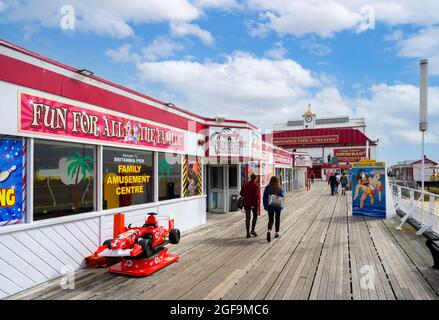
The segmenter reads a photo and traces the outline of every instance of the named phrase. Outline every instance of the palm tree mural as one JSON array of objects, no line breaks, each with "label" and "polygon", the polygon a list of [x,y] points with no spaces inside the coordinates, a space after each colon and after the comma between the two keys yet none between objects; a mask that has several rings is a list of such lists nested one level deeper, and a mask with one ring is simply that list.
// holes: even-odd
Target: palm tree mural
[{"label": "palm tree mural", "polygon": [[162,176],[171,174],[170,173],[170,167],[166,159],[159,160],[159,164],[158,162],[159,168],[159,174]]},{"label": "palm tree mural", "polygon": [[[79,205],[78,186],[82,181],[82,180],[86,178],[91,174],[93,170],[91,166],[93,163],[93,159],[89,156],[83,156],[80,152],[76,152],[76,154],[72,156],[67,157],[68,169],[67,173],[70,179],[75,178],[75,182],[73,186],[73,193],[72,191],[74,210],[79,213]],[[87,185],[86,192],[88,189]]]}]

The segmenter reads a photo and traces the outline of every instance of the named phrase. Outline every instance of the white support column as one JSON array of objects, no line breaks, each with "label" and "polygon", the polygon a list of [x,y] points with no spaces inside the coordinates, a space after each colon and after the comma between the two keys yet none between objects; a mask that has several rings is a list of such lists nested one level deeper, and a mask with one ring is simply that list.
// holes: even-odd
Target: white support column
[{"label": "white support column", "polygon": [[96,183],[95,190],[96,188],[95,201],[95,210],[100,211],[104,210],[103,209],[103,146],[97,146],[96,157],[95,163],[94,164],[94,168],[96,176]]},{"label": "white support column", "polygon": [[25,222],[30,223],[34,222],[33,201],[33,195],[34,173],[34,138],[27,138],[27,151],[26,160],[27,166],[26,170],[27,170],[26,174],[27,178],[27,187],[26,191],[27,195],[27,211],[26,215],[27,215]]},{"label": "white support column", "polygon": [[153,167],[154,177],[153,181],[154,185],[153,190],[154,188],[154,198],[153,198],[156,203],[159,201],[159,191],[158,186],[159,188],[159,183],[158,178],[159,180],[158,173],[158,153],[156,150],[153,155]]},{"label": "white support column", "polygon": [[[103,152],[103,146],[97,146],[96,157],[94,167],[96,178],[96,184],[95,188],[96,192],[95,195],[95,206],[97,211],[102,211],[103,209]],[[99,241],[98,245],[102,244],[104,240],[103,237],[103,230],[104,216],[99,216]]]}]

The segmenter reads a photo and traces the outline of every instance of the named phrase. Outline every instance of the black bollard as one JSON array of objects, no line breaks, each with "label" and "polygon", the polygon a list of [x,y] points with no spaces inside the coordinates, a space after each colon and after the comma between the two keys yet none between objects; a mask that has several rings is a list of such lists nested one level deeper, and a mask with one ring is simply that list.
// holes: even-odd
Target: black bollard
[{"label": "black bollard", "polygon": [[439,269],[439,239],[433,240],[435,239],[429,239],[426,241],[426,245],[429,249],[431,253],[433,258],[434,264],[432,268],[437,269]]}]

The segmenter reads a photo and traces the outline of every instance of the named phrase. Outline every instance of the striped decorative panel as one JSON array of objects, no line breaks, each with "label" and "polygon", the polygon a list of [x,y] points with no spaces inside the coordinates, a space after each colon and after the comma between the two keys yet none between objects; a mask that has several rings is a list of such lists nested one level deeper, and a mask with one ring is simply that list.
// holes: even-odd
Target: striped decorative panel
[{"label": "striped decorative panel", "polygon": [[93,218],[84,220],[14,232],[0,235],[0,299],[62,275],[63,266],[68,266],[76,270],[84,265],[84,258],[92,253],[97,247],[99,243],[99,218]]}]

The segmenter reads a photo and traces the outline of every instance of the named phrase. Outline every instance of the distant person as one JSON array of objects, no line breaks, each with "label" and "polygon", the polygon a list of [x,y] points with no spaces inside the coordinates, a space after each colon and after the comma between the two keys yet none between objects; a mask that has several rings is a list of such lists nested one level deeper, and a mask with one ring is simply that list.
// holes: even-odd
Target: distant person
[{"label": "distant person", "polygon": [[331,157],[332,159],[331,154],[328,154],[327,158],[328,164],[331,164]]},{"label": "distant person", "polygon": [[337,194],[338,194],[339,187],[340,183],[340,181],[337,175],[336,176],[336,180],[334,193]]},{"label": "distant person", "polygon": [[331,195],[334,195],[335,194],[335,190],[337,182],[336,173],[334,172],[329,178],[328,183],[330,186],[331,191]]},{"label": "distant person", "polygon": [[336,178],[337,180],[335,193],[338,194],[339,188],[341,183],[340,178],[341,180],[341,175],[339,171],[337,171],[336,176]]},{"label": "distant person", "polygon": [[[246,228],[247,233],[246,238],[250,238],[250,235],[257,236],[257,233],[255,232],[255,228],[257,220],[259,203],[260,198],[259,185],[255,182],[257,181],[257,177],[253,172],[250,177],[250,181],[244,184],[240,192],[240,196],[243,197],[243,201],[246,218],[245,222]],[[251,213],[253,213],[253,218],[251,226],[251,232],[250,227]]]},{"label": "distant person", "polygon": [[265,188],[263,196],[263,201],[264,209],[268,212],[269,220],[268,222],[267,241],[271,243],[271,232],[274,222],[275,224],[275,238],[279,238],[280,222],[280,215],[283,208],[269,203],[270,196],[275,195],[284,198],[284,192],[282,189],[278,179],[276,176],[272,176],[269,183]]},{"label": "distant person", "polygon": [[344,171],[340,179],[340,181],[342,189],[342,195],[346,195],[346,191],[348,184],[348,178],[345,173]]},{"label": "distant person", "polygon": [[314,183],[314,173],[311,173],[311,183]]},{"label": "distant person", "polygon": [[330,176],[334,173],[330,170],[327,170],[325,174],[326,176],[326,181],[328,184]]}]

